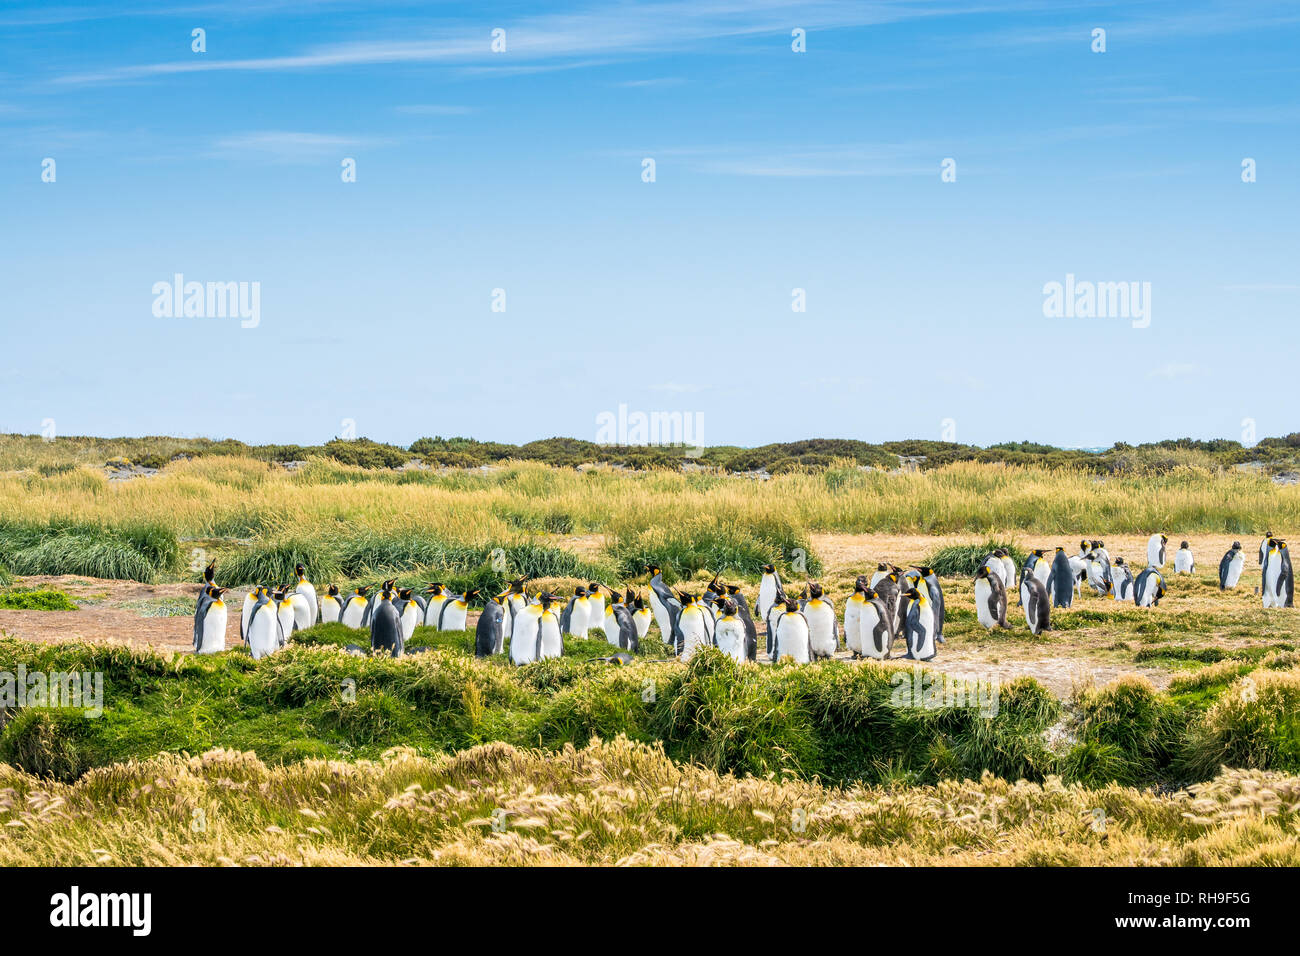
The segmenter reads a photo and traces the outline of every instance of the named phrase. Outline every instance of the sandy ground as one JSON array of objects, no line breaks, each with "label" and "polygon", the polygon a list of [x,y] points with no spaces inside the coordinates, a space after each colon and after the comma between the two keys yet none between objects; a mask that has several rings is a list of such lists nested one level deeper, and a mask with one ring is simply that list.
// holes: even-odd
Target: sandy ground
[{"label": "sandy ground", "polygon": [[[199,586],[191,583],[146,584],[68,576],[38,576],[21,579],[26,586],[46,586],[64,591],[79,604],[80,610],[68,612],[0,610],[0,633],[30,641],[123,642],[187,653],[192,647],[192,615],[152,617],[139,604],[161,599],[194,600]],[[933,666],[948,673],[1003,681],[1024,674],[1035,678],[1064,698],[1078,685],[1103,684],[1125,673],[1141,673],[1158,686],[1167,684],[1171,672],[1160,667],[1138,667],[1116,655],[1101,653],[1095,641],[1007,642],[965,641],[945,644]],[[982,536],[960,535],[814,534],[811,543],[827,567],[828,581],[871,569],[880,559],[903,565],[915,563],[945,544],[982,540]],[[1234,538],[1228,535],[1206,535],[1193,540],[1199,571],[1211,572]],[[1104,539],[1111,556],[1122,555],[1139,567],[1145,564],[1146,537],[1116,536]],[[1014,536],[1021,548],[1064,546],[1072,552],[1079,543],[1024,534]],[[246,589],[238,589],[227,598],[232,611],[228,634],[229,647],[239,643],[237,614]],[[591,553],[601,542],[600,536],[569,536],[562,542],[580,553]],[[1254,567],[1254,551],[1259,541],[1243,539],[1249,570]],[[1165,570],[1172,575],[1172,555],[1180,539],[1169,542],[1170,566]],[[1013,607],[1008,616],[1015,626],[1024,624]],[[832,592],[839,606],[845,595]],[[760,633],[760,659],[766,638]],[[478,615],[470,614],[471,629]]]}]

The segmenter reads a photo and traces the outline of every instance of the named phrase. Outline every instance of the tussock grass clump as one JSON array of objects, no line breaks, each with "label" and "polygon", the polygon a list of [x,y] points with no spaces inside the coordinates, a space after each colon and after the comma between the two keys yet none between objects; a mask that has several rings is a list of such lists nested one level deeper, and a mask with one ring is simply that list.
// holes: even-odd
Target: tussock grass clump
[{"label": "tussock grass clump", "polygon": [[221,561],[218,575],[221,585],[235,587],[259,584],[271,586],[296,581],[295,567],[299,562],[311,569],[312,579],[323,582],[339,578],[342,573],[336,550],[332,545],[319,538],[288,538],[254,544],[238,551]]},{"label": "tussock grass clump", "polygon": [[19,610],[70,611],[77,610],[77,606],[64,592],[45,589],[16,589],[12,591],[0,592],[0,609]]},{"label": "tussock grass clump", "polygon": [[0,561],[17,575],[46,575],[69,574],[102,578],[153,581],[158,575],[179,570],[181,565],[181,549],[175,534],[162,524],[150,522],[113,525],[52,519],[42,522],[0,518]]},{"label": "tussock grass clump", "polygon": [[819,575],[823,570],[821,562],[813,552],[807,535],[793,525],[775,520],[753,523],[736,520],[720,520],[698,515],[677,518],[661,526],[616,529],[606,549],[614,560],[616,574],[624,578],[642,576],[647,563],[659,564],[669,579],[686,579],[701,571],[758,576],[767,563],[798,574]]},{"label": "tussock grass clump", "polygon": [[998,547],[1004,549],[1015,562],[1018,569],[1023,565],[1026,555],[1016,544],[989,540],[981,544],[965,544],[951,545],[940,548],[930,555],[926,562],[940,577],[969,577],[975,575],[985,557]]},{"label": "tussock grass clump", "polygon": [[1203,730],[1197,735],[1188,764],[1205,774],[1220,766],[1300,770],[1300,672],[1257,670],[1233,683],[1206,712]]},{"label": "tussock grass clump", "polygon": [[1184,725],[1178,709],[1167,696],[1159,694],[1146,678],[1127,676],[1101,688],[1086,690],[1077,696],[1079,746],[1086,748],[1067,759],[1070,770],[1079,774],[1106,772],[1105,778],[1081,776],[1074,778],[1083,781],[1102,779],[1132,782],[1151,778],[1168,765],[1180,751]]}]

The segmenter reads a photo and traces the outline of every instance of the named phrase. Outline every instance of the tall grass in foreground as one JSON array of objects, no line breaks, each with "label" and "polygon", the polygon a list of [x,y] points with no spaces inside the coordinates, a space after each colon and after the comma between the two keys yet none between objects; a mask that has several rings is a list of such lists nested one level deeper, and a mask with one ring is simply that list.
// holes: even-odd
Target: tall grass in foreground
[{"label": "tall grass in foreground", "polygon": [[[505,865],[605,864],[654,865],[1300,865],[1295,829],[1300,823],[1300,778],[1271,773],[1226,771],[1214,780],[1168,796],[1113,785],[1094,790],[1051,779],[1042,784],[983,778],[916,787],[838,789],[811,782],[738,778],[670,760],[660,748],[619,738],[549,753],[492,743],[431,760],[399,747],[370,762],[309,761],[271,768],[252,754],[220,749],[189,758],[164,755],[98,769],[71,785],[50,783],[0,764],[0,865],[331,865],[364,864]],[[192,826],[201,811],[206,827]]]}]

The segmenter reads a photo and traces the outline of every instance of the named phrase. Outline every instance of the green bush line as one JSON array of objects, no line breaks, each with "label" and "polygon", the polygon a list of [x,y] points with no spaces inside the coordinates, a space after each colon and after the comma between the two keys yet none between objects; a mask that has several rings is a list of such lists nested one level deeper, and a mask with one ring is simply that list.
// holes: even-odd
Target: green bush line
[{"label": "green bush line", "polygon": [[[427,752],[454,752],[487,740],[553,748],[624,734],[635,741],[662,741],[669,756],[723,772],[815,778],[838,783],[924,783],[991,773],[1009,779],[1043,780],[1049,773],[1084,783],[1180,784],[1212,777],[1220,764],[1300,771],[1296,734],[1300,681],[1294,653],[1275,654],[1252,671],[1218,663],[1214,679],[1161,694],[1141,679],[1125,679],[1062,704],[1033,679],[1020,678],[1001,686],[994,716],[963,706],[900,706],[899,692],[915,678],[908,664],[831,662],[813,666],[740,666],[713,650],[702,651],[687,665],[645,659],[621,668],[591,659],[610,653],[603,640],[567,641],[566,656],[517,669],[501,658],[483,661],[470,657],[473,634],[417,631],[411,645],[432,649],[407,659],[356,657],[338,652],[344,643],[366,644],[365,634],[333,623],[299,633],[290,649],[255,664],[242,648],[211,657],[174,656],[125,647],[72,644],[42,645],[0,638],[0,668],[54,671],[98,671],[104,674],[105,712],[95,720],[70,710],[26,709],[1,715],[0,760],[32,773],[70,781],[90,768],[165,751],[199,753],[216,746],[251,750],[270,762],[377,756],[393,745],[409,745]],[[1048,747],[1049,727],[1075,737],[1069,746]],[[642,658],[657,658],[665,649],[650,639]]]},{"label": "green bush line", "polygon": [[0,563],[15,575],[62,574],[151,582],[161,575],[178,572],[182,566],[180,545],[175,533],[161,524],[145,523],[115,525],[57,520],[36,522],[0,517]]}]

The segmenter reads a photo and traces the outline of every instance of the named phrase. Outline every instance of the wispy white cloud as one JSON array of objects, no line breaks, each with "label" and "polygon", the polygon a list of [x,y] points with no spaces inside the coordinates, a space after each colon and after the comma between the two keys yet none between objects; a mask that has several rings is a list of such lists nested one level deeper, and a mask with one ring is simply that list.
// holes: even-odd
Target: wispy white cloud
[{"label": "wispy white cloud", "polygon": [[682,77],[672,76],[662,77],[621,81],[618,86],[633,88],[655,88],[681,85],[685,81]]},{"label": "wispy white cloud", "polygon": [[220,155],[265,160],[282,163],[311,162],[338,155],[341,150],[388,145],[388,140],[352,137],[306,132],[282,131],[261,131],[229,135],[216,140],[213,145],[213,153]]}]

